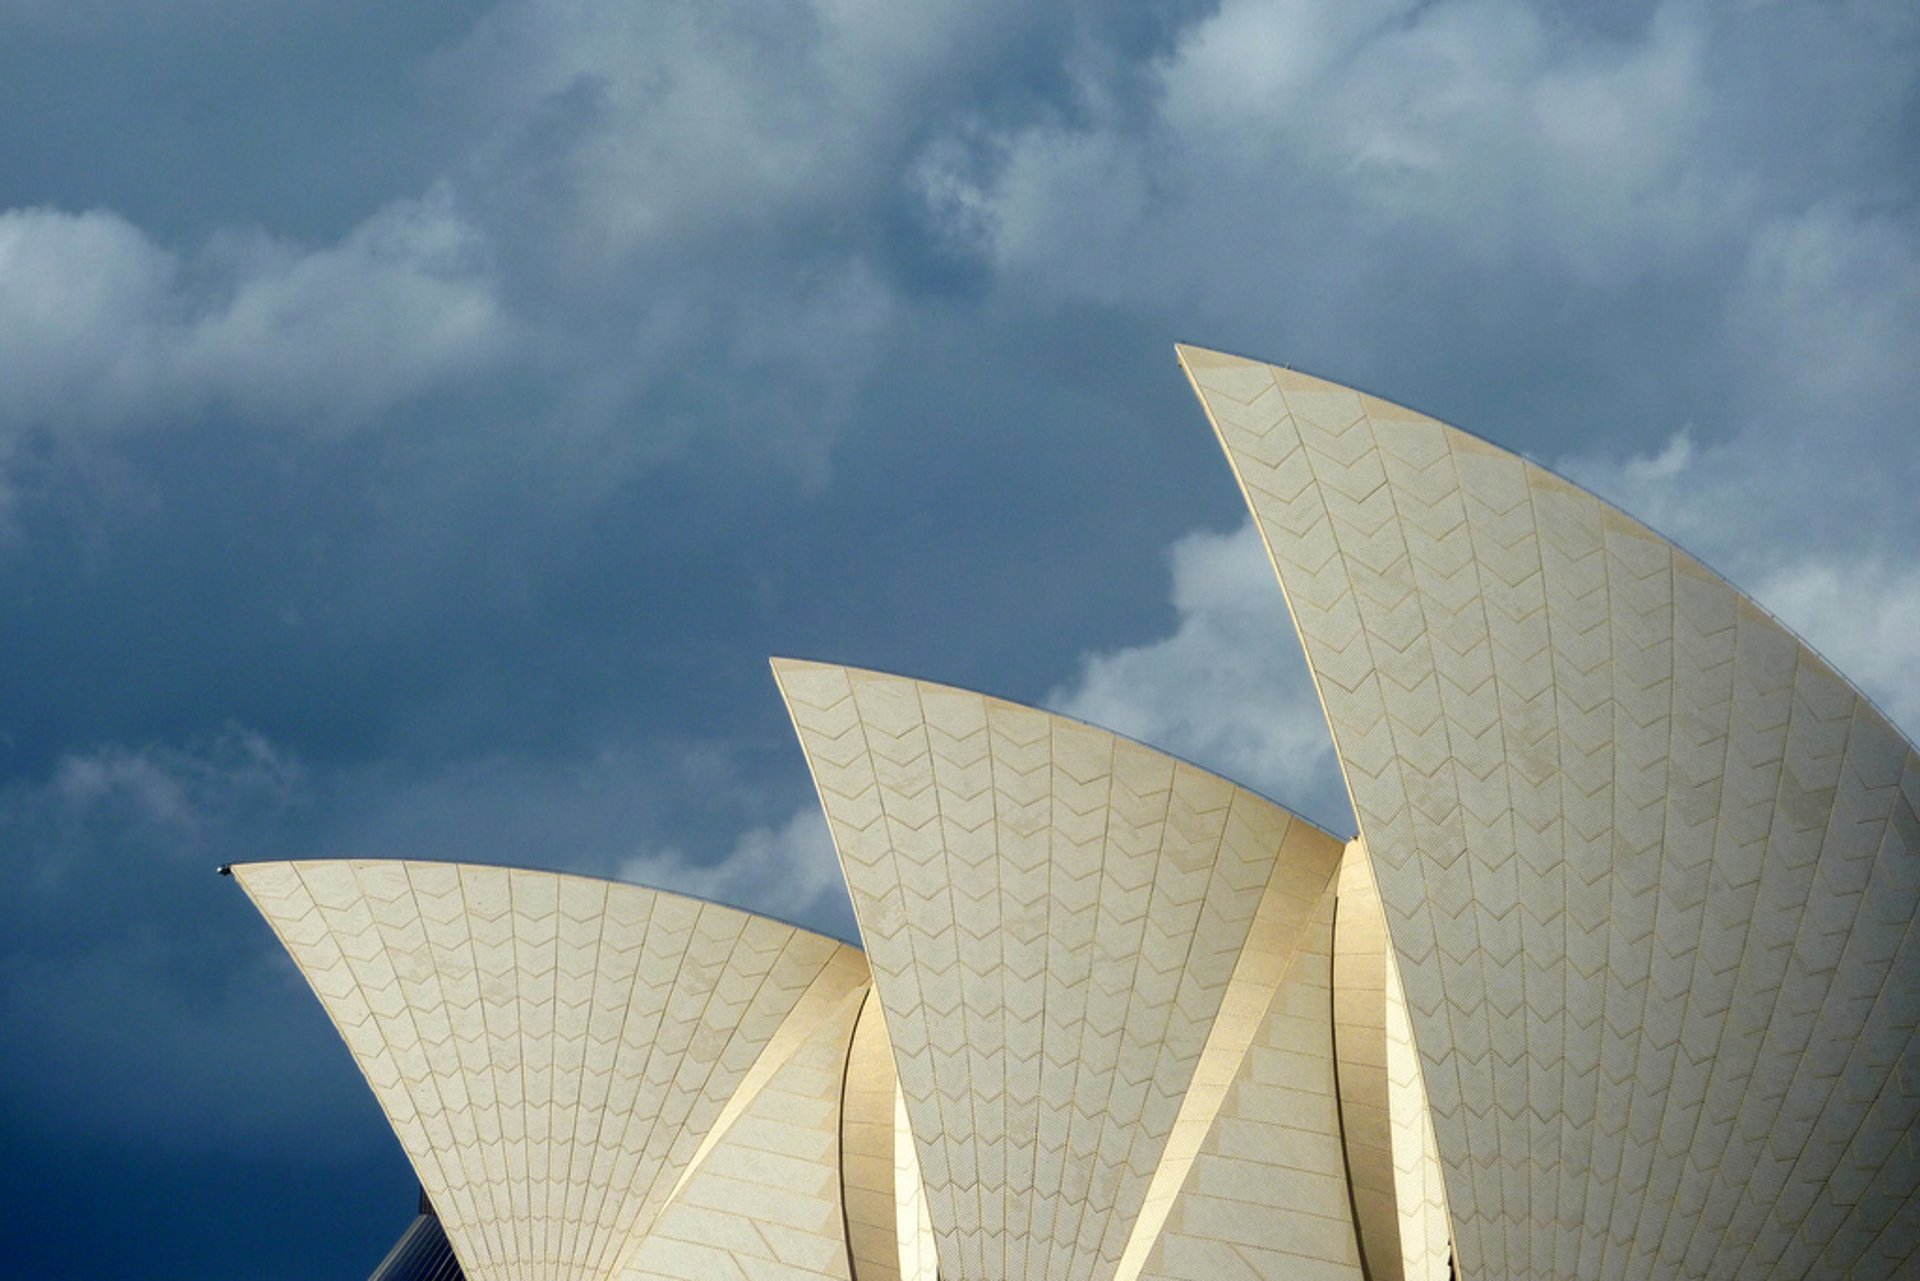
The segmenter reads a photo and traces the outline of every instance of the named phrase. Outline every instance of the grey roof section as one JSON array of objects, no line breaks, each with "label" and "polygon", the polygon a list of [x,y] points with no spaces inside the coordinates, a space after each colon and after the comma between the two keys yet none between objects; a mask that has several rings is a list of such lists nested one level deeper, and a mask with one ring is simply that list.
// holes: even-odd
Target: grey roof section
[{"label": "grey roof section", "polygon": [[466,1281],[452,1247],[437,1217],[427,1208],[412,1222],[370,1277],[368,1281]]},{"label": "grey roof section", "polygon": [[1234,466],[1283,585],[1325,708],[1380,887],[1425,1073],[1463,1277],[1887,1277],[1909,1273],[1920,1232],[1920,1056],[1914,1031],[1920,1020],[1920,755],[1864,698],[1773,618],[1654,532],[1545,470],[1425,416],[1304,374],[1188,347],[1179,354]]}]

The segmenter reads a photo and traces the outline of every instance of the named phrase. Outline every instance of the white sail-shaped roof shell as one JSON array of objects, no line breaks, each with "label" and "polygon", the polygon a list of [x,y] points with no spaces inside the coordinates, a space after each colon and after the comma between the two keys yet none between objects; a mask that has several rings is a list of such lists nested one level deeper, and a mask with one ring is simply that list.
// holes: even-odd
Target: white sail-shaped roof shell
[{"label": "white sail-shaped roof shell", "polygon": [[978,1278],[1362,1277],[1339,1125],[1331,1028],[1331,915],[1343,842],[1247,791],[1153,750],[1081,723],[966,691],[858,669],[777,659],[775,665],[842,859],[890,1034],[925,1183],[942,1276]]},{"label": "white sail-shaped roof shell", "polygon": [[1324,705],[1379,886],[1425,1076],[1463,1277],[1891,1277],[1915,1266],[1920,1178],[1920,935],[1920,755],[1863,697],[1769,615],[1657,534],[1542,468],[1414,412],[1309,376],[1197,348],[1179,354],[1218,432],[1271,554]]},{"label": "white sail-shaped roof shell", "polygon": [[856,1281],[937,1281],[937,1256],[917,1158],[879,1002],[869,989],[846,1057],[840,1154],[849,1255]]},{"label": "white sail-shaped roof shell", "polygon": [[[765,1281],[934,1281],[956,1191],[984,1200],[986,1187],[924,1183],[921,1152],[937,1169],[982,1168],[983,1133],[909,1098],[897,1070],[882,996],[859,952],[794,927],[639,887],[524,870],[426,863],[330,862],[241,865],[233,869],[333,1018],[405,1148],[467,1277],[688,1281],[735,1275]],[[1374,979],[1339,980],[1336,910],[1380,935],[1378,901],[1340,894],[1358,851],[1221,780],[1075,722],[995,701],[990,716],[1019,715],[1069,772],[1058,826],[1102,833],[1094,843],[1057,847],[1030,805],[998,813],[1066,865],[1046,872],[1091,886],[1080,956],[1059,953],[1060,929],[1028,930],[1045,954],[1031,1114],[1011,1119],[1008,1140],[1027,1132],[1032,1168],[1002,1193],[1003,1214],[1028,1224],[1099,1223],[1073,1240],[1116,1245],[1057,1263],[1063,1274],[1140,1281],[1415,1278],[1392,1261],[1364,1272],[1347,1162],[1392,1170],[1381,1127],[1342,1121],[1339,1082],[1385,1087],[1380,1054],[1335,1048],[1334,1007],[1355,995],[1367,1045],[1384,1040]],[[937,1026],[937,1006],[904,1006],[891,1017],[925,1043],[933,1080],[962,1070],[952,1101],[967,1107],[1017,1090],[993,1074],[1022,1070],[986,1032],[1018,1005],[995,1005],[975,986],[976,1018],[964,1043]],[[1120,1178],[1101,1178],[1099,1139],[1115,1138],[1130,1158]],[[1112,806],[1158,806],[1158,824],[1111,813]],[[1401,1214],[1389,1197],[1369,1230]],[[918,693],[988,700],[913,682]],[[1034,927],[1047,904],[1012,912]],[[1082,988],[1079,1005],[1059,999],[1064,984]],[[1069,1140],[1049,1162],[1046,1135]],[[1095,1145],[1076,1156],[1075,1127]],[[943,814],[962,808],[935,789]]]},{"label": "white sail-shaped roof shell", "polygon": [[[757,1277],[810,1275],[770,1264],[768,1234],[754,1228],[752,1203],[736,1206],[733,1236],[726,1233],[726,1187],[752,1183],[752,1169],[778,1160],[815,1173],[789,1179],[777,1206],[760,1197],[785,1253],[846,1264],[838,1181],[839,1068],[869,974],[859,951],[820,935],[743,912],[629,885],[527,870],[430,863],[327,861],[237,865],[233,873],[271,924],[341,1033],[406,1151],[470,1281],[610,1281],[622,1277],[699,1276],[715,1257],[674,1243],[706,1230],[712,1246]],[[639,1251],[657,1225],[664,1238]]]},{"label": "white sail-shaped roof shell", "polygon": [[869,954],[789,925],[647,889],[543,872],[412,862],[281,862],[233,868],[347,1040],[473,1281],[1014,1281],[1441,1281],[1445,1278],[1895,1277],[1920,1266],[1920,754],[1853,689],[1765,612],[1649,530],[1545,470],[1413,412],[1289,370],[1181,348],[1280,574],[1362,826],[1346,843],[1236,785],[1102,729],[959,689],[823,663],[774,663],[838,850]]}]

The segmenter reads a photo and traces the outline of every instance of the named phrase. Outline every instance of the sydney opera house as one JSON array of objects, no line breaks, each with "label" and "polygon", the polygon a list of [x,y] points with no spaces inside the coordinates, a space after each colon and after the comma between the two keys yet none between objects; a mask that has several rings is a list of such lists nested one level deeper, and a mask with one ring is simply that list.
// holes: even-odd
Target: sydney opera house
[{"label": "sydney opera house", "polygon": [[1312,671],[1358,820],[1350,839],[1153,748],[1056,715],[924,681],[813,662],[773,664],[837,846],[864,948],[761,917],[651,889],[547,872],[420,862],[255,863],[232,868],[337,1025],[420,1178],[423,1212],[376,1275],[504,1281],[1437,1281],[1448,1278],[1889,1278],[1920,1274],[1920,753],[1851,685],[1750,599],[1646,527],[1543,468],[1412,411],[1291,370],[1187,347],[1178,352],[1257,520]]}]

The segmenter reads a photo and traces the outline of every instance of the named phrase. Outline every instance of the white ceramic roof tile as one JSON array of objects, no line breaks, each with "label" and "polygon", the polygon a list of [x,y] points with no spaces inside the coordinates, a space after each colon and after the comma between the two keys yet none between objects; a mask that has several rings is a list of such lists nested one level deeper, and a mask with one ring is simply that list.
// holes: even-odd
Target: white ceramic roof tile
[{"label": "white ceramic roof tile", "polygon": [[868,992],[846,1060],[841,1136],[842,1181],[850,1254],[855,1281],[935,1281],[936,1260],[925,1198],[880,1003]]},{"label": "white ceramic roof tile", "polygon": [[[1164,1274],[1170,1259],[1205,1251],[1205,1229],[1190,1234],[1184,1225],[1235,1213],[1231,1184],[1261,1183],[1265,1193],[1281,1188],[1283,1209],[1234,1228],[1243,1248],[1267,1247],[1287,1254],[1302,1232],[1320,1239],[1317,1259],[1354,1259],[1353,1229],[1346,1208],[1344,1166],[1331,1093],[1312,1090],[1321,1075],[1331,1080],[1327,1018],[1330,986],[1311,961],[1295,964],[1303,949],[1313,950],[1316,911],[1328,897],[1341,849],[1340,841],[1303,822],[1291,827],[1231,979],[1117,1272],[1118,1281]],[[1268,1090],[1255,1074],[1279,1061],[1299,1062],[1300,1079],[1283,1081],[1279,1090]],[[1255,1100],[1305,1103],[1281,1116]],[[1264,1050],[1257,1062],[1249,1053],[1256,1043]],[[1181,1227],[1167,1227],[1177,1209]]]},{"label": "white ceramic roof tile", "polygon": [[848,668],[779,660],[774,665],[820,791],[876,977],[921,1166],[942,1273],[978,1279],[1039,1276],[1106,1280],[1118,1269],[1294,819],[1284,811],[1210,775],[1104,731],[964,691]]},{"label": "white ceramic roof tile", "polygon": [[1442,1173],[1432,1134],[1429,1108],[1397,963],[1390,947],[1378,887],[1362,843],[1349,843],[1341,863],[1333,940],[1333,1041],[1343,1137],[1359,1237],[1369,1276],[1378,1281],[1447,1281],[1451,1244]]},{"label": "white ceramic roof tile", "polygon": [[1174,1193],[1143,1216],[1120,1281],[1162,1281],[1199,1276],[1225,1281],[1276,1276],[1311,1276],[1352,1280],[1363,1277],[1342,1150],[1329,1011],[1333,998],[1332,938],[1338,841],[1309,828],[1311,847],[1289,853],[1288,866],[1312,875],[1275,879],[1262,902],[1258,919],[1189,1098],[1194,1116],[1182,1115],[1201,1135],[1161,1168]]},{"label": "white ceramic roof tile", "polygon": [[845,1074],[841,1134],[842,1181],[850,1251],[856,1276],[862,1281],[899,1281],[901,1266],[897,1226],[898,1217],[893,1125],[897,1082],[878,1002],[869,991],[849,1047]]},{"label": "white ceramic roof tile", "polygon": [[938,1281],[938,1253],[931,1222],[925,1183],[920,1167],[904,1096],[897,1084],[894,1093],[894,1136],[896,1207],[897,1211],[896,1226],[899,1250],[900,1275],[903,1281]]},{"label": "white ceramic roof tile", "polygon": [[1893,1065],[1913,1048],[1920,1003],[1899,957],[1918,905],[1915,751],[1845,683],[1764,612],[1646,528],[1542,469],[1416,413],[1295,372],[1186,347],[1180,356],[1226,448],[1277,569],[1322,696],[1379,883],[1425,1074],[1464,1276],[1893,1276],[1889,1228],[1914,1201],[1893,1153],[1860,1134],[1907,1133],[1920,1095]]},{"label": "white ceramic roof tile", "polygon": [[758,1088],[745,1084],[736,1096],[744,1100],[736,1115],[715,1126],[716,1140],[692,1165],[618,1276],[619,1281],[706,1281],[735,1275],[762,1281],[853,1281],[841,1189],[841,1102],[854,1024],[866,992],[861,988],[840,998],[836,1010],[811,1023],[801,1042]]},{"label": "white ceramic roof tile", "polygon": [[532,871],[426,863],[329,861],[237,865],[234,875],[283,941],[349,1046],[439,1212],[463,1271],[476,1281],[615,1277],[716,1127],[740,1111],[736,1088],[757,1092],[827,1012],[867,979],[859,952],[819,935],[729,909],[636,887]]}]

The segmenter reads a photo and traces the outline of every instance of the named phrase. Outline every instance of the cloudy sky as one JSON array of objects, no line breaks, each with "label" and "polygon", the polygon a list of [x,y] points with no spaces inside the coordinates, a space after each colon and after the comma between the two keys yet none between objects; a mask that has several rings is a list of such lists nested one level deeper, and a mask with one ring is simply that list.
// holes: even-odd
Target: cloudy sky
[{"label": "cloudy sky", "polygon": [[897,670],[1071,711],[1212,766],[1338,827],[1351,822],[1285,614],[1217,447],[1172,358],[1176,339],[1294,364],[1454,421],[1570,473],[1673,535],[1803,632],[1911,732],[1920,728],[1920,11],[1910,1],[1250,0],[1027,4],[993,0],[425,0],[409,5],[279,0],[0,0],[0,1028],[0,1271],[19,1277],[363,1277],[411,1215],[411,1176],[344,1048],[219,863],[259,857],[448,857],[621,875],[851,931],[806,774],[765,663],[776,652]]}]

